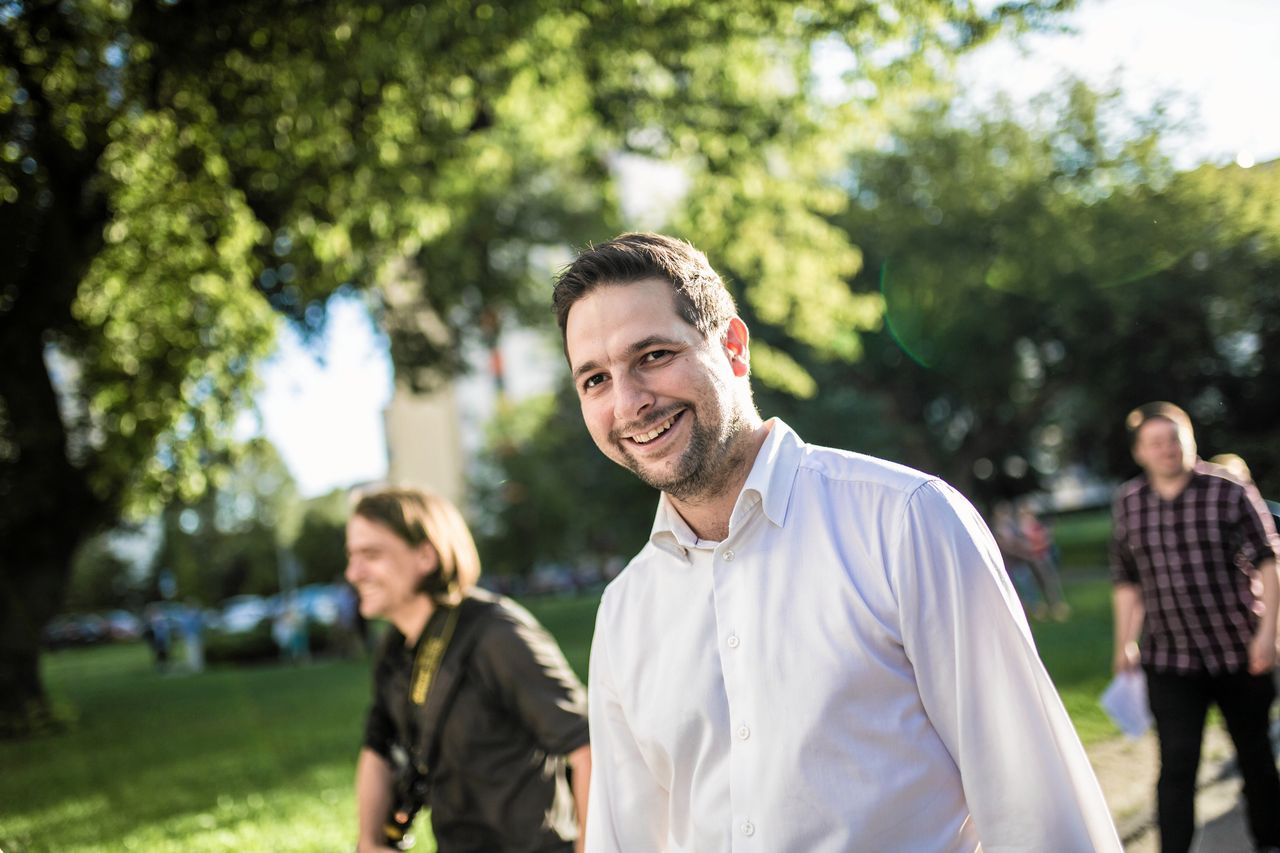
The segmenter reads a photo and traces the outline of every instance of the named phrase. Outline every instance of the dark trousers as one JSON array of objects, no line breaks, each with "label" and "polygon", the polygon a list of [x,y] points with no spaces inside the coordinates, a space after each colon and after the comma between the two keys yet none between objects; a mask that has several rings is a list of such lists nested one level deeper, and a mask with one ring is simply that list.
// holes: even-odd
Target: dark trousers
[{"label": "dark trousers", "polygon": [[1269,735],[1270,707],[1277,693],[1270,673],[1256,677],[1246,672],[1222,675],[1160,673],[1147,669],[1148,698],[1158,733],[1161,763],[1157,792],[1157,805],[1162,853],[1184,853],[1190,849],[1195,831],[1195,788],[1205,720],[1210,703],[1218,704],[1237,753],[1250,832],[1256,847],[1280,846],[1280,783]]}]

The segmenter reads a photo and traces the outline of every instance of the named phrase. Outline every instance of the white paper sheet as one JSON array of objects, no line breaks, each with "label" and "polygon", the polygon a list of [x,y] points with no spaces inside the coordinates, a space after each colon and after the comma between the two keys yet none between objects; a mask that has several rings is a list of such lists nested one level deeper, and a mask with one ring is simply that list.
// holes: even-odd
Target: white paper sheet
[{"label": "white paper sheet", "polygon": [[1134,669],[1116,675],[1104,691],[1100,699],[1101,707],[1126,736],[1133,738],[1141,737],[1149,728],[1152,722],[1148,706],[1145,676],[1141,669]]}]

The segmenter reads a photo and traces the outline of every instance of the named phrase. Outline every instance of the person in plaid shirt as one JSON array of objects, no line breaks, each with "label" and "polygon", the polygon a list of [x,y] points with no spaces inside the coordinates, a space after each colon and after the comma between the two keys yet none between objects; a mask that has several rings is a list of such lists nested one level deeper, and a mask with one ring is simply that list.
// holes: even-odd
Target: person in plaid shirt
[{"label": "person in plaid shirt", "polygon": [[1270,672],[1275,664],[1280,581],[1274,560],[1280,545],[1270,514],[1256,489],[1237,480],[1224,469],[1198,461],[1191,422],[1185,411],[1170,403],[1156,402],[1136,408],[1126,419],[1134,458],[1145,473],[1121,486],[1113,503],[1112,573],[1114,585],[1115,649],[1114,668],[1118,673],[1141,665],[1146,674],[1149,702],[1156,724],[1161,760],[1157,805],[1162,851],[1189,851],[1194,834],[1195,781],[1208,705],[1218,704],[1235,747],[1243,778],[1249,828],[1258,850],[1280,850],[1280,786],[1268,731],[1271,705],[1276,695]]}]

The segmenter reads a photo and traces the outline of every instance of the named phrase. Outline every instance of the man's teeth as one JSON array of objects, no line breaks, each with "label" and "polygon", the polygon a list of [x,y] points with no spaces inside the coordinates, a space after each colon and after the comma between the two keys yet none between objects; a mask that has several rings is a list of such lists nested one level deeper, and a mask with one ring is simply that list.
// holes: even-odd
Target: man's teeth
[{"label": "man's teeth", "polygon": [[635,442],[643,444],[651,441],[669,429],[675,420],[675,415],[673,417],[659,425],[653,430],[647,433],[634,435],[632,438]]}]

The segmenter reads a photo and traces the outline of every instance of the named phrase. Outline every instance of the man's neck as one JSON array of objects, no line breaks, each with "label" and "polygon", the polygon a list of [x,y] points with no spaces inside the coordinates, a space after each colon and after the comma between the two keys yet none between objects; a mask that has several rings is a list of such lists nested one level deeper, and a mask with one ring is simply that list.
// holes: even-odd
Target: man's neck
[{"label": "man's neck", "polygon": [[388,617],[393,626],[405,637],[405,644],[410,647],[415,646],[421,634],[435,609],[435,604],[428,595],[416,595],[412,601],[406,604]]},{"label": "man's neck", "polygon": [[771,428],[768,423],[759,423],[744,441],[744,452],[741,460],[734,469],[733,476],[713,494],[689,499],[678,499],[668,494],[668,500],[699,539],[710,541],[722,541],[728,537],[730,521],[734,507]]},{"label": "man's neck", "polygon": [[1162,498],[1166,500],[1171,500],[1179,496],[1185,489],[1192,479],[1192,470],[1187,470],[1176,475],[1164,476],[1148,473],[1148,479],[1152,489]]}]

